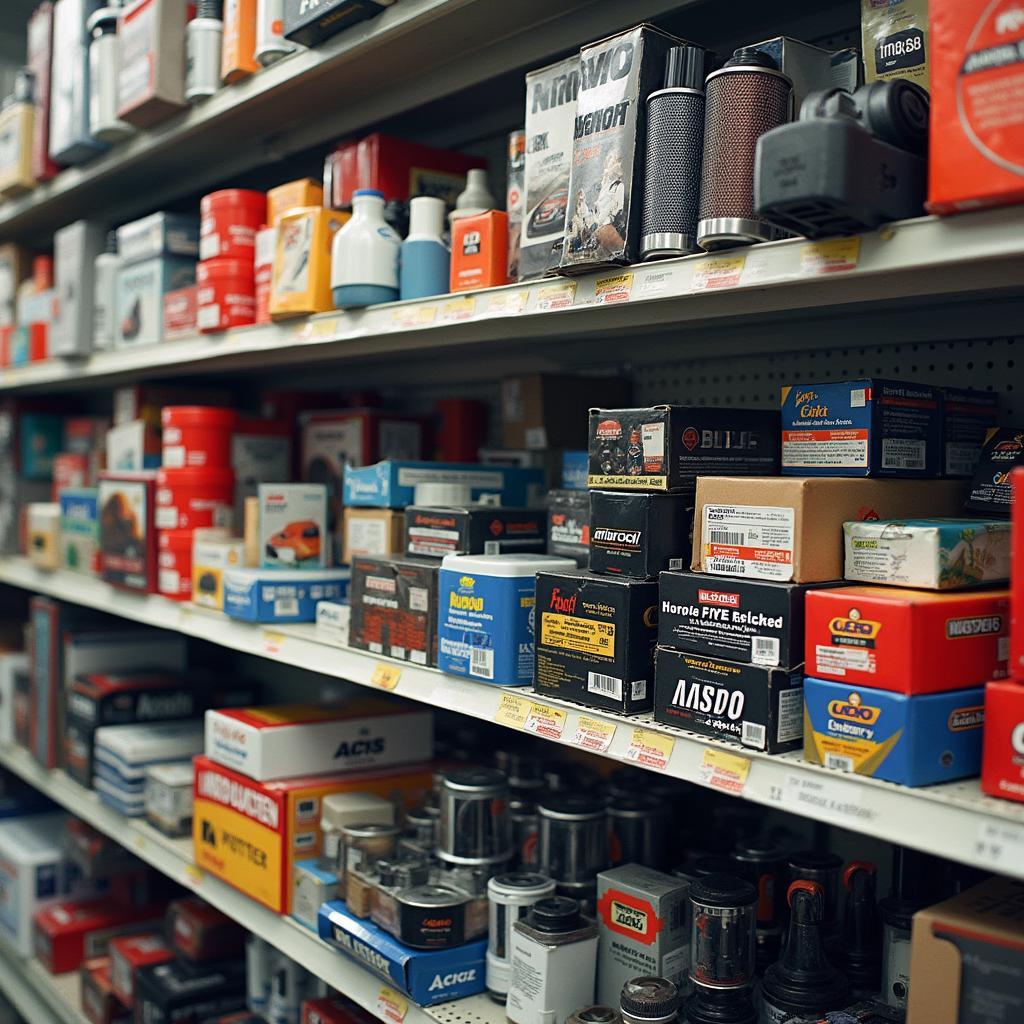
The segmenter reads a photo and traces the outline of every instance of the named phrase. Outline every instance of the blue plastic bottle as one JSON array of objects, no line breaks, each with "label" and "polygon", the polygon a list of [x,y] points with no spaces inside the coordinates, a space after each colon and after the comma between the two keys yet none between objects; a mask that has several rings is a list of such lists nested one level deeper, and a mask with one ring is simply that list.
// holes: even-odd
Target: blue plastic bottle
[{"label": "blue plastic bottle", "polygon": [[447,293],[450,289],[450,252],[442,237],[445,214],[444,200],[428,196],[414,197],[410,203],[410,229],[408,237],[402,242],[400,256],[400,300],[421,298]]}]

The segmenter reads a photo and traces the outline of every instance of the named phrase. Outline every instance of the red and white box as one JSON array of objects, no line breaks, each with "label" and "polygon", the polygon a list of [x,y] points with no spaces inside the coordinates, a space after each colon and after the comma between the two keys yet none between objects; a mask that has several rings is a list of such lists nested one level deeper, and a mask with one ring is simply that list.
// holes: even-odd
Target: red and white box
[{"label": "red and white box", "polygon": [[152,593],[157,592],[158,554],[155,521],[156,471],[122,472],[106,471],[100,475],[98,499],[100,568],[102,578],[113,585],[132,591]]},{"label": "red and white box", "polygon": [[302,1001],[300,1024],[374,1024],[377,1018],[340,997],[326,997]]},{"label": "red and white box", "polygon": [[985,692],[985,709],[981,787],[984,792],[994,796],[1024,802],[1024,686],[1014,681],[1002,680],[988,683]]},{"label": "red and white box", "polygon": [[246,931],[242,926],[198,897],[187,897],[175,901],[169,906],[167,916],[169,937],[174,948],[180,955],[193,962],[206,962],[242,955],[245,947]]},{"label": "red and white box", "polygon": [[215,333],[236,327],[251,325],[256,322],[256,284],[253,260],[236,258],[219,258],[203,261],[197,265],[197,280],[199,289],[197,303],[197,324],[201,333]]},{"label": "red and white box", "polygon": [[113,989],[111,978],[111,958],[107,956],[100,956],[84,961],[80,968],[81,982],[81,1005],[84,1016],[93,1024],[126,1024],[131,1019],[126,1007]]},{"label": "red and white box", "polygon": [[238,418],[234,410],[213,406],[165,406],[161,413],[162,441],[162,467],[166,469],[199,468],[229,468],[231,464],[231,440]]},{"label": "red and white box", "polygon": [[1011,569],[1011,630],[1010,675],[1024,683],[1024,466],[1013,470],[1011,476],[1012,492]]},{"label": "red and white box", "polygon": [[135,983],[136,972],[141,968],[173,960],[174,953],[162,934],[156,931],[136,935],[122,936],[110,940],[109,947],[112,986],[119,999],[129,1008],[134,1005]]},{"label": "red and white box", "polygon": [[155,525],[159,530],[190,530],[213,527],[228,527],[232,526],[234,499],[234,472],[229,468],[200,468],[160,469],[157,475]]},{"label": "red and white box", "polygon": [[167,292],[164,297],[163,341],[171,341],[191,336],[197,333],[198,295],[198,285],[193,285]]},{"label": "red and white box", "polygon": [[58,501],[61,490],[69,488],[79,488],[91,486],[94,461],[88,455],[64,452],[54,455],[52,465],[52,500]]}]

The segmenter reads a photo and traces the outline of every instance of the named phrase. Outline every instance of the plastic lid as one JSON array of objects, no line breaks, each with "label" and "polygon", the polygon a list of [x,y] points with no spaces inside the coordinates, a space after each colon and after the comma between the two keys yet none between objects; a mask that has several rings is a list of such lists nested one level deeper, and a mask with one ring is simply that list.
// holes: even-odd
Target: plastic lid
[{"label": "plastic lid", "polygon": [[735,847],[731,856],[733,860],[744,865],[757,862],[784,863],[785,859],[785,852],[782,846],[767,840],[756,841],[745,843],[740,843]]},{"label": "plastic lid", "polygon": [[580,906],[577,900],[570,897],[552,896],[539,901],[532,906],[527,917],[528,923],[539,931],[555,933],[573,930],[581,924]]},{"label": "plastic lid", "polygon": [[491,877],[488,882],[488,894],[493,898],[498,897],[529,898],[536,894],[552,892],[554,888],[554,882],[547,876],[538,872],[520,871],[502,873]]},{"label": "plastic lid", "polygon": [[512,553],[497,555],[448,555],[443,558],[441,565],[442,569],[463,573],[475,573],[481,575],[508,578],[530,577],[539,571],[575,570],[578,566],[574,560],[562,557],[522,553]]},{"label": "plastic lid", "polygon": [[695,880],[690,887],[690,899],[696,904],[720,908],[737,908],[755,904],[758,900],[757,890],[752,884],[737,876],[728,874],[714,874]]},{"label": "plastic lid", "polygon": [[742,47],[735,50],[732,56],[724,64],[724,68],[742,67],[760,67],[778,70],[778,66],[776,62],[770,55],[755,47]]},{"label": "plastic lid", "polygon": [[162,426],[203,426],[226,429],[232,429],[237,421],[237,413],[231,409],[209,406],[164,406],[161,413],[161,420]]},{"label": "plastic lid", "polygon": [[789,859],[789,866],[796,873],[803,870],[824,871],[839,870],[843,863],[840,857],[827,851],[809,850],[803,850],[791,855]]},{"label": "plastic lid", "polygon": [[620,996],[620,1005],[622,1013],[633,1017],[654,1019],[669,1017],[677,1011],[680,1000],[678,989],[671,981],[659,977],[647,976],[631,979],[624,984]]},{"label": "plastic lid", "polygon": [[587,819],[605,815],[605,805],[603,799],[599,796],[583,793],[559,793],[545,796],[538,800],[538,812],[547,817],[559,819]]},{"label": "plastic lid", "polygon": [[471,502],[471,487],[466,484],[435,481],[426,481],[415,485],[413,504],[438,507],[465,506]]},{"label": "plastic lid", "polygon": [[352,198],[365,197],[374,197],[383,200],[385,197],[382,191],[375,189],[357,189],[352,192]]}]

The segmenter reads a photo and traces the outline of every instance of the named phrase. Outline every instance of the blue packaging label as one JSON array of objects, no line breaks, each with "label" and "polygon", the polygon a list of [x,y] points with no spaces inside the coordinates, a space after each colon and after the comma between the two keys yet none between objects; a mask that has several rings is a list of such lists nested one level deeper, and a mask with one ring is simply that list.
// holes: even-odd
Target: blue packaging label
[{"label": "blue packaging label", "polygon": [[248,621],[290,623],[315,621],[317,605],[322,601],[339,602],[347,597],[349,580],[348,570],[339,570],[333,578],[304,581],[289,577],[275,580],[275,570],[269,570],[261,576],[225,574],[223,578],[224,596],[224,610],[229,616]]},{"label": "blue packaging label", "polygon": [[562,458],[562,489],[587,491],[587,481],[589,470],[589,453],[585,451],[564,451]]},{"label": "blue packaging label", "polygon": [[98,491],[92,487],[87,489],[65,489],[61,491],[59,500],[62,532],[94,537],[98,536]]},{"label": "blue packaging label", "polygon": [[542,469],[483,465],[389,460],[363,467],[344,466],[344,504],[349,506],[403,508],[414,503],[416,485],[423,483],[455,483],[470,486],[471,500],[478,501],[483,495],[499,494],[501,505],[511,507],[529,507],[535,504],[543,486],[543,473]]}]

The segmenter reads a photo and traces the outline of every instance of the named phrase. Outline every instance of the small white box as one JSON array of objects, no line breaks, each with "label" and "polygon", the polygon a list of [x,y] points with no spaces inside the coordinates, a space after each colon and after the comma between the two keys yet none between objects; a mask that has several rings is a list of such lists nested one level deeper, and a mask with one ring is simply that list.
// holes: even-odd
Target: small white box
[{"label": "small white box", "polygon": [[336,642],[344,645],[348,645],[351,609],[349,603],[322,601],[316,607],[316,622],[317,632]]},{"label": "small white box", "polygon": [[325,484],[271,484],[258,484],[260,548],[263,568],[323,568],[328,565],[329,543],[327,528],[327,489]]},{"label": "small white box", "polygon": [[180,836],[190,834],[193,809],[193,791],[194,769],[190,760],[151,765],[145,769],[144,796],[145,813],[148,820],[167,835]]},{"label": "small white box", "polygon": [[119,268],[117,272],[117,319],[114,332],[115,348],[128,348],[157,343],[163,340],[164,297],[167,293],[195,284],[195,261],[187,257],[165,255]]},{"label": "small white box", "polygon": [[54,282],[56,295],[55,318],[51,326],[49,355],[59,357],[83,357],[91,353],[93,345],[94,268],[96,257],[106,249],[106,229],[98,223],[82,220],[67,225],[54,233]]}]

